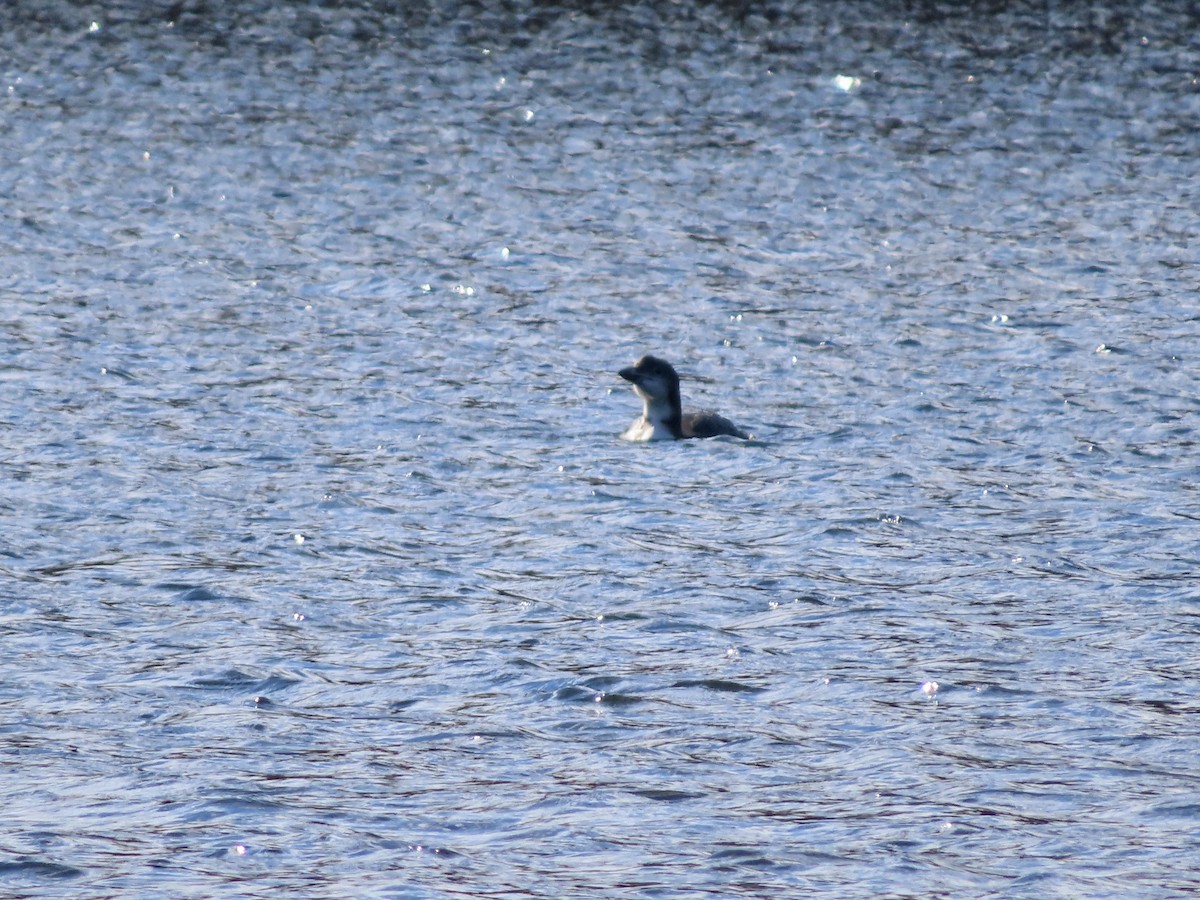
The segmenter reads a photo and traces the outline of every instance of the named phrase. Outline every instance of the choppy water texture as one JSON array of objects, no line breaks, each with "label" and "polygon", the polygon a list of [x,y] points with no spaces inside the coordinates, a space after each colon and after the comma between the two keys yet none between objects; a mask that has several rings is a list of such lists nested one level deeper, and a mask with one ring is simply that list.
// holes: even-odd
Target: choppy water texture
[{"label": "choppy water texture", "polygon": [[[0,207],[2,610],[0,892],[6,896],[501,897],[1175,897],[1200,891],[1197,415],[1200,26],[1186,5],[912,5],[903,18],[887,4],[498,6],[37,2],[0,11]],[[679,364],[687,402],[727,414],[756,437],[637,446],[617,440],[638,405],[615,371],[648,351]]]}]

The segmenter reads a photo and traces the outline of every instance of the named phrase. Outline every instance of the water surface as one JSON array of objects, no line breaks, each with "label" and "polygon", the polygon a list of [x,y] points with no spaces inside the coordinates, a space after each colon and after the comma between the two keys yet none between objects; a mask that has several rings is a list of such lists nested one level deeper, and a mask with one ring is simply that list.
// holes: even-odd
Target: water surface
[{"label": "water surface", "polygon": [[[782,896],[1183,897],[1200,890],[1195,665],[1198,627],[1196,210],[1200,208],[1200,41],[1188,5],[1066,11],[915,6],[906,18],[868,4],[439,7],[122,3],[10,5],[0,16],[3,78],[0,471],[3,475],[0,883],[6,896]],[[634,446],[616,439],[638,408],[616,371],[650,351],[682,369],[686,404],[721,410],[755,437]]]}]

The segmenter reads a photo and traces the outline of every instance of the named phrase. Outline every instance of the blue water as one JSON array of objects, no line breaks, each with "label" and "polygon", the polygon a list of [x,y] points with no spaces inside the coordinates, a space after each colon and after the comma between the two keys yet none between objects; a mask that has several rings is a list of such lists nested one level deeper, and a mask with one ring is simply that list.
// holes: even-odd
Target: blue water
[{"label": "blue water", "polygon": [[[1186,4],[1065,10],[917,5],[904,17],[871,4],[505,6],[115,3],[13,3],[1,10],[0,275],[0,647],[0,894],[13,897],[1185,897],[1200,891],[1198,475],[1200,24]],[[617,440],[639,405],[615,371],[650,351],[679,366],[687,406],[716,408],[755,436],[641,446]]]}]

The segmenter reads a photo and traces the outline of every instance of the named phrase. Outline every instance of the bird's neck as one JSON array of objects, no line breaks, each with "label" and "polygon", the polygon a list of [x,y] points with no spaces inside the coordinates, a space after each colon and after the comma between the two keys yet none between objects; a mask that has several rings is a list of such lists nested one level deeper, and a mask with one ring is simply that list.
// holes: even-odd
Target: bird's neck
[{"label": "bird's neck", "polygon": [[643,395],[643,420],[656,431],[661,430],[668,432],[676,439],[682,437],[682,421],[681,410],[678,398],[671,398],[667,400],[654,398]]}]

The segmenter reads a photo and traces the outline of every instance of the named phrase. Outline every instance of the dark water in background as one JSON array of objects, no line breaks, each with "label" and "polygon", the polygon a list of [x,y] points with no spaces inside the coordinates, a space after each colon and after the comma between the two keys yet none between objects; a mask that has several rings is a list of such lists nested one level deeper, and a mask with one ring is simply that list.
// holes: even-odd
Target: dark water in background
[{"label": "dark water in background", "polygon": [[[7,896],[543,896],[1170,897],[1200,890],[1200,759],[1197,419],[1200,23],[1185,3],[1094,7],[831,4],[439,7],[120,2],[5,5],[0,15],[1,380],[0,892]],[[615,439],[638,409],[615,369],[656,351],[684,370],[685,402],[715,406],[757,437],[637,447]]]}]

